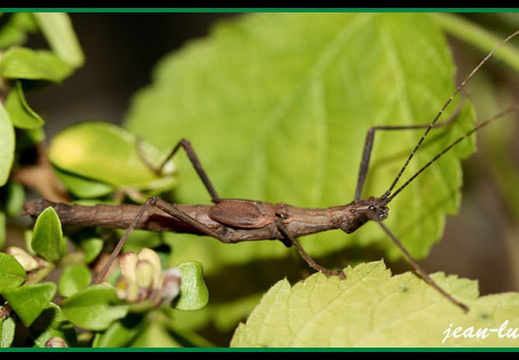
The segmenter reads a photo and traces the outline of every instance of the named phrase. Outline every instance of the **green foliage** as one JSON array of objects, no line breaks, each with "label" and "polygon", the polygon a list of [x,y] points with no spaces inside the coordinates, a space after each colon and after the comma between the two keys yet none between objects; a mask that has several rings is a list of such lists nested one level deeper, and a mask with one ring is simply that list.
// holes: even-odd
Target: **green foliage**
[{"label": "green foliage", "polygon": [[182,279],[180,286],[180,295],[174,307],[181,310],[194,310],[202,308],[207,305],[209,298],[209,294],[203,276],[203,270],[201,264],[196,262],[191,262],[187,263],[183,263],[178,266],[181,273]]},{"label": "green foliage", "polygon": [[[183,154],[161,167],[172,148],[182,137],[191,140],[220,196],[263,200],[312,207],[340,205],[352,201],[365,133],[370,126],[429,124],[453,91],[454,65],[441,27],[461,32],[471,26],[450,16],[422,14],[300,13],[251,14],[217,25],[207,38],[195,41],[165,58],[156,66],[152,84],[135,95],[124,128],[101,122],[81,122],[61,132],[49,142],[47,162],[24,163],[25,151],[42,151],[45,119],[30,107],[26,92],[64,83],[85,60],[66,13],[37,13],[33,14],[2,14],[0,20],[0,159],[0,266],[0,348],[30,343],[36,346],[149,347],[214,346],[199,334],[213,328],[231,340],[230,346],[511,346],[510,337],[480,341],[464,336],[446,336],[457,326],[465,329],[498,328],[505,322],[511,328],[517,326],[518,295],[514,293],[479,297],[476,282],[436,273],[432,277],[451,294],[471,308],[467,315],[410,272],[392,276],[382,262],[362,263],[347,270],[347,280],[315,274],[301,281],[300,263],[280,243],[268,241],[230,245],[192,235],[133,232],[110,278],[101,284],[91,281],[105,259],[105,243],[122,235],[117,230],[79,229],[63,232],[59,216],[53,208],[43,210],[26,236],[26,248],[5,245],[6,220],[19,214],[25,198],[25,184],[17,175],[26,168],[35,167],[53,172],[66,188],[65,197],[86,205],[127,202],[140,203],[154,193],[180,203],[208,202],[209,198]],[[424,258],[443,232],[445,215],[457,211],[462,176],[459,161],[474,151],[474,141],[466,141],[439,161],[392,202],[388,226],[416,258]],[[371,165],[363,196],[383,194],[424,131],[377,134]],[[367,226],[354,235],[331,231],[302,240],[308,252],[338,266],[332,255],[374,246],[392,260],[402,256],[377,226]],[[460,104],[456,121],[445,129],[435,130],[406,172],[403,181],[445,146],[472,126],[474,115],[470,104]],[[49,44],[49,49],[33,49],[23,46],[29,35],[39,31]],[[519,55],[506,51],[506,61],[516,63]],[[457,99],[446,111],[443,120],[455,112]]]},{"label": "green foliage", "polygon": [[9,303],[10,307],[14,310],[25,326],[30,326],[38,317],[44,309],[48,307],[56,292],[56,284],[51,282],[29,285],[25,285],[12,290],[2,292],[2,297]]},{"label": "green foliage", "polygon": [[85,265],[81,264],[73,264],[66,267],[61,275],[58,283],[59,291],[62,296],[69,297],[82,290],[88,286],[91,281],[91,277],[90,270]]},{"label": "green foliage", "polygon": [[15,321],[12,317],[4,317],[0,318],[1,323],[0,328],[0,348],[5,348],[10,347],[14,339],[15,331],[16,328]]},{"label": "green foliage", "polygon": [[511,330],[519,324],[519,294],[515,293],[493,295],[479,298],[476,282],[436,273],[431,276],[452,295],[470,307],[470,313],[466,316],[462,310],[454,306],[424,282],[410,272],[392,276],[382,262],[373,262],[346,269],[347,279],[343,281],[316,274],[292,286],[285,280],[279,281],[266,293],[245,324],[239,324],[230,346],[237,347],[360,347],[364,347],[467,346],[515,346],[516,339],[502,335],[476,338],[474,329],[472,338],[465,336],[452,337],[448,331],[452,326],[477,329],[499,329],[506,320]]},{"label": "green foliage", "polygon": [[44,120],[35,112],[31,109],[25,99],[23,91],[22,82],[20,81],[14,81],[14,88],[8,95],[6,101],[6,107],[9,114],[11,114],[13,123],[16,127],[26,129],[32,129],[41,127],[44,123]]},{"label": "green foliage", "polygon": [[53,208],[46,208],[40,215],[34,225],[33,234],[31,245],[31,249],[38,255],[49,261],[58,261],[64,254],[66,245],[63,238],[62,233],[61,224],[58,216]]},{"label": "green foliage", "polygon": [[45,50],[36,51],[21,47],[19,48],[15,47],[10,49],[3,54],[0,66],[0,71],[5,78],[16,79],[41,80],[56,82],[60,82],[71,74],[72,68],[53,53]]},{"label": "green foliage", "polygon": [[4,106],[0,103],[0,134],[3,134],[0,138],[0,156],[2,160],[0,163],[0,186],[5,185],[9,177],[12,164],[14,159],[15,137],[15,133],[8,114],[6,111]]},{"label": "green foliage", "polygon": [[0,253],[0,293],[4,291],[16,288],[20,285],[25,281],[27,276],[25,270],[15,258],[5,253]]},{"label": "green foliage", "polygon": [[128,311],[128,306],[118,300],[114,288],[106,287],[101,284],[96,286],[92,286],[74,294],[65,300],[62,305],[62,309],[65,316],[74,324],[83,328],[100,331],[106,329],[113,321],[124,317]]},{"label": "green foliage", "polygon": [[[98,197],[116,190],[128,189],[164,191],[173,187],[174,179],[171,175],[174,169],[171,163],[159,174],[152,170],[158,168],[167,155],[160,152],[149,144],[137,141],[137,137],[129,132],[113,124],[98,122],[84,122],[64,130],[54,138],[49,149],[49,159],[56,168],[61,170],[61,178],[72,191],[85,197],[93,196]],[[110,154],[109,158],[106,154]]]}]

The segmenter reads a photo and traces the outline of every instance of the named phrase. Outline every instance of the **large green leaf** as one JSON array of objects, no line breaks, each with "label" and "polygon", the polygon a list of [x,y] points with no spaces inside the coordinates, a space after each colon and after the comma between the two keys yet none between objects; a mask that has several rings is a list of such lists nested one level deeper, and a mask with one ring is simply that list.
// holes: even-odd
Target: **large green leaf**
[{"label": "large green leaf", "polygon": [[516,346],[519,321],[519,293],[510,293],[479,297],[476,282],[463,279],[452,276],[446,278],[442,273],[433,274],[434,279],[454,296],[469,306],[470,310],[467,314],[444,298],[421,279],[410,273],[392,276],[381,261],[346,269],[348,279],[329,278],[317,273],[291,287],[286,280],[280,281],[270,289],[248,319],[246,324],[240,324],[230,346],[241,347],[259,346],[264,347],[353,347],[357,346],[402,347],[418,346],[425,347],[448,346]]},{"label": "large green leaf", "polygon": [[[181,50],[164,58],[154,72],[153,83],[135,96],[126,125],[129,129],[165,150],[172,147],[182,137],[190,139],[221,197],[249,198],[312,207],[322,207],[349,203],[353,198],[364,138],[369,126],[428,124],[453,92],[454,66],[444,37],[427,14],[329,13],[276,13],[272,14],[251,14],[218,25],[207,39],[191,42]],[[386,223],[415,257],[424,257],[442,234],[445,213],[456,212],[462,173],[457,158],[471,152],[473,144],[467,141],[429,169],[390,204],[390,216]],[[201,261],[208,273],[228,260],[237,263],[284,254],[283,246],[266,242],[230,246],[173,234],[172,241],[179,261],[194,259]],[[405,159],[424,131],[377,133],[368,180],[362,196],[380,195],[386,191]],[[303,244],[312,255],[328,254],[349,245],[377,245],[394,258],[401,255],[375,224],[369,224],[355,234],[327,233],[304,239]],[[446,129],[436,130],[411,164],[406,177],[410,175],[455,137],[471,126],[471,111],[466,107],[457,121]],[[178,201],[184,203],[209,202],[209,197],[184,156],[178,157],[179,167]],[[446,113],[454,113],[454,105]]]}]

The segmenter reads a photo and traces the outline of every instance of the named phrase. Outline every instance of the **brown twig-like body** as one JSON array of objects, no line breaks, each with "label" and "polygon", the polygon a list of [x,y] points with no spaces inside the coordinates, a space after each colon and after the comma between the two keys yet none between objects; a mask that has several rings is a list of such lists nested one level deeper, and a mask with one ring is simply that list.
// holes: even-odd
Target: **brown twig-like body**
[{"label": "brown twig-like body", "polygon": [[[364,200],[356,201],[343,206],[336,206],[322,209],[318,208],[305,208],[288,205],[283,203],[273,204],[267,202],[233,199],[221,199],[216,205],[174,205],[178,210],[217,233],[222,241],[228,243],[235,243],[243,241],[266,240],[282,240],[282,236],[274,224],[277,217],[294,237],[298,237],[335,229],[342,229],[347,233],[352,233],[369,219],[366,212],[370,206],[374,208],[380,205],[380,201],[374,198]],[[52,202],[44,199],[38,199],[27,202],[24,206],[24,214],[36,217],[47,207],[53,207],[58,214],[63,225],[69,225],[127,229],[140,211],[141,206],[125,204],[119,205],[97,205],[91,206],[73,205]],[[133,228],[152,231],[163,231],[204,235],[204,231],[162,211],[157,207],[149,206]]]}]

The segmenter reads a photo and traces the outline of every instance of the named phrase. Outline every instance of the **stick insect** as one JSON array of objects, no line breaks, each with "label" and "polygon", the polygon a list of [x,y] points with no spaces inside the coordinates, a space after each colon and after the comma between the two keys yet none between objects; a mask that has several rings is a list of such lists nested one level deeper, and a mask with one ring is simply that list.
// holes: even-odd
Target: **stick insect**
[{"label": "stick insect", "polygon": [[[25,205],[25,213],[34,217],[50,205],[57,211],[63,224],[120,228],[127,229],[117,244],[106,264],[96,277],[95,283],[102,282],[132,231],[136,229],[190,233],[210,236],[224,243],[237,243],[247,241],[270,240],[278,240],[288,247],[294,247],[310,267],[326,275],[344,277],[343,270],[330,270],[317,263],[303,248],[297,239],[302,236],[335,229],[340,229],[349,234],[355,231],[369,221],[374,221],[402,252],[409,262],[426,282],[448,300],[465,312],[469,310],[467,306],[456,299],[437,284],[419,264],[383,222],[388,216],[388,204],[431,165],[458,144],[488,124],[510,113],[519,109],[518,104],[482,122],[447,146],[397,188],[398,183],[412,159],[420,148],[432,129],[448,125],[455,117],[439,123],[440,118],[456,96],[463,90],[467,83],[480,68],[500,47],[519,34],[519,30],[507,37],[476,66],[454,91],[431,122],[426,125],[372,127],[367,133],[360,166],[354,200],[349,204],[324,208],[305,208],[279,203],[275,204],[266,202],[241,199],[228,199],[220,197],[211,182],[190,142],[183,138],[173,149],[158,169],[158,172],[181,149],[183,149],[210,196],[213,205],[182,205],[171,203],[157,197],[151,197],[142,206],[134,205],[97,205],[92,207],[55,203],[42,199],[29,202]],[[380,197],[360,198],[365,181],[376,131],[425,129],[423,134],[405,161],[387,190]]]}]

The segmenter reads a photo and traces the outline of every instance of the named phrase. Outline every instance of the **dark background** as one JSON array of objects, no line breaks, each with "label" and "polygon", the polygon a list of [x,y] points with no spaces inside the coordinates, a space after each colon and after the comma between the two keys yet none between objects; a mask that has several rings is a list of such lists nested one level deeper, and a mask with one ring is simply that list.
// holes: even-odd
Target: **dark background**
[{"label": "dark background", "polygon": [[[52,86],[42,91],[29,94],[31,106],[47,120],[46,133],[51,136],[57,131],[74,122],[94,119],[119,123],[123,121],[131,96],[138,90],[151,82],[151,73],[154,66],[162,56],[178,48],[191,39],[205,36],[214,22],[220,19],[240,15],[232,13],[69,13],[70,17],[85,56],[85,64],[60,86]],[[42,38],[31,39],[35,45],[47,47]]]}]

